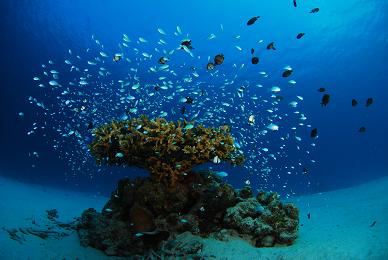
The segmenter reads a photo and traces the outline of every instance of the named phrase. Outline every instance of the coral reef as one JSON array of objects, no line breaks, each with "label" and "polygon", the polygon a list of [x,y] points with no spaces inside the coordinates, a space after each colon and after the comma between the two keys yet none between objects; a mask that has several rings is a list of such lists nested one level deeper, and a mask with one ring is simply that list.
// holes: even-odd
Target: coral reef
[{"label": "coral reef", "polygon": [[162,118],[151,120],[144,116],[140,117],[118,122],[114,121],[109,124],[103,125],[94,130],[95,139],[89,146],[91,153],[96,159],[99,164],[104,163],[111,165],[124,165],[141,167],[149,170],[153,178],[157,178],[159,182],[168,182],[173,186],[183,176],[190,172],[194,166],[210,161],[219,162],[223,160],[231,163],[234,165],[241,165],[244,160],[244,156],[234,145],[233,139],[230,133],[229,127],[225,125],[218,128],[208,128],[201,125],[195,126],[186,122],[169,122]]},{"label": "coral reef", "polygon": [[[108,255],[125,256],[146,255],[152,253],[166,254],[167,250],[177,236],[186,232],[193,234],[199,237],[211,237],[225,241],[234,236],[238,236],[250,242],[255,247],[271,247],[277,245],[290,245],[296,239],[299,221],[299,211],[293,205],[281,203],[276,193],[259,192],[255,198],[249,186],[237,191],[226,183],[212,171],[191,172],[181,178],[175,183],[176,189],[172,191],[168,182],[160,182],[155,178],[124,179],[119,181],[118,186],[100,213],[92,209],[86,210],[82,215],[77,227],[78,232],[82,245],[89,246],[102,250]],[[193,248],[184,253],[180,250],[173,252],[177,255],[185,254],[189,251],[199,255],[201,246],[197,243]]]},{"label": "coral reef", "polygon": [[209,171],[192,172],[192,167],[210,161],[216,162],[227,161],[239,166],[245,161],[242,152],[236,148],[228,126],[224,125],[218,128],[207,128],[201,125],[195,126],[186,122],[169,122],[161,118],[150,120],[145,115],[139,118],[107,124],[94,130],[95,140],[89,145],[91,153],[100,164],[138,166],[149,170],[151,174],[149,178],[127,179],[120,180],[116,189],[100,213],[93,209],[85,210],[76,226],[82,245],[89,246],[102,250],[108,255],[125,256],[165,255],[178,257],[200,255],[203,246],[199,243],[185,243],[188,247],[183,249],[175,239],[180,234],[187,233],[202,237],[212,237],[225,241],[234,236],[239,236],[257,247],[272,246],[279,244],[289,245],[296,239],[299,220],[298,211],[293,205],[283,205],[276,193],[259,192],[255,199],[249,186],[237,191],[222,180],[217,172]]},{"label": "coral reef", "polygon": [[257,247],[272,247],[275,243],[284,244],[291,244],[296,239],[299,222],[298,217],[299,213],[297,208],[290,204],[283,205],[280,201],[279,197],[277,193],[266,193],[261,191],[257,198],[248,198],[241,202],[237,203],[234,207],[228,208],[224,217],[224,223],[228,226],[238,231],[239,234],[245,234],[251,236]]}]

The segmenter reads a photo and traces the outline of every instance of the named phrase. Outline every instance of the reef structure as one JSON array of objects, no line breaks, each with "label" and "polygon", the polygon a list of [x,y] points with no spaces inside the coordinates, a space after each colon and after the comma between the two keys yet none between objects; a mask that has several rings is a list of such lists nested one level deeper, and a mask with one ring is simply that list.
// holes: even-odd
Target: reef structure
[{"label": "reef structure", "polygon": [[[89,147],[99,163],[107,163],[111,165],[133,165],[143,167],[150,170],[151,174],[148,178],[122,179],[100,213],[93,208],[84,211],[76,227],[82,245],[92,247],[103,251],[108,255],[137,257],[143,257],[151,252],[170,257],[195,257],[201,251],[202,245],[198,241],[184,248],[176,240],[181,234],[188,233],[198,237],[210,237],[224,241],[236,236],[241,237],[256,247],[272,247],[278,245],[290,245],[296,240],[299,223],[299,210],[291,204],[282,204],[277,193],[260,191],[255,197],[250,187],[237,190],[225,182],[216,172],[207,170],[193,171],[191,167],[210,160],[215,157],[237,164],[243,163],[242,154],[235,148],[229,129],[225,126],[218,128],[193,127],[188,124],[172,123],[162,119],[150,120],[144,117],[127,121],[117,122],[97,128],[95,132],[96,139]],[[180,252],[173,252],[172,247]],[[119,152],[124,156],[116,156]]]},{"label": "reef structure", "polygon": [[93,209],[84,210],[77,227],[82,246],[90,246],[104,251],[107,255],[124,256],[143,255],[150,251],[158,251],[165,245],[171,243],[177,235],[187,232],[200,237],[212,237],[219,240],[226,241],[235,236],[241,237],[256,247],[272,247],[278,245],[291,245],[297,237],[297,233],[299,225],[299,210],[291,204],[282,204],[277,193],[260,192],[254,197],[249,187],[240,190],[236,190],[228,184],[224,182],[211,171],[203,171],[198,173],[192,173],[181,182],[176,183],[177,188],[173,193],[168,183],[160,183],[154,178],[123,179],[119,181],[117,189],[112,193],[110,199],[104,207],[101,213]]},{"label": "reef structure", "polygon": [[153,178],[157,178],[159,182],[163,182],[168,181],[173,187],[179,178],[189,173],[193,167],[203,163],[212,161],[218,163],[222,161],[227,161],[235,165],[241,165],[244,161],[244,157],[241,151],[237,149],[231,136],[229,126],[225,125],[218,128],[209,128],[201,125],[195,126],[191,123],[183,122],[169,122],[162,118],[151,120],[144,116],[123,121],[114,121],[109,124],[103,125],[94,130],[95,139],[89,146],[91,154],[94,156],[99,164],[136,166],[149,170]]}]

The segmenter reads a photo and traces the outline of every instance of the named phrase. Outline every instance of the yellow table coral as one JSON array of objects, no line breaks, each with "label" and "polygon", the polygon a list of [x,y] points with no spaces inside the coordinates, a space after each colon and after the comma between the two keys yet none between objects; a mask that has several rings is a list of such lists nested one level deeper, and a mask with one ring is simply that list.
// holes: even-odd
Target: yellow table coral
[{"label": "yellow table coral", "polygon": [[96,159],[98,164],[105,163],[109,165],[124,165],[141,167],[149,170],[152,177],[158,178],[161,181],[168,181],[172,185],[182,177],[190,173],[192,167],[206,162],[215,161],[227,161],[235,165],[241,165],[244,161],[244,157],[234,145],[233,139],[230,133],[230,128],[225,125],[218,128],[210,128],[199,125],[195,126],[184,122],[169,122],[162,118],[151,120],[144,116],[138,118],[133,118],[129,120],[119,121],[113,121],[109,124],[102,125],[94,130],[95,139],[89,146],[91,153]]}]

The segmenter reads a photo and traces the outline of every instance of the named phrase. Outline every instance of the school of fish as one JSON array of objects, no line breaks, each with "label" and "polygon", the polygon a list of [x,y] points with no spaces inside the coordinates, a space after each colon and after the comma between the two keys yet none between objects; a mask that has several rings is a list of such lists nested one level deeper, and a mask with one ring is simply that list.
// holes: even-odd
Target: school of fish
[{"label": "school of fish", "polygon": [[[50,60],[41,65],[42,72],[32,79],[43,91],[45,98],[28,97],[29,102],[40,109],[40,117],[26,134],[30,135],[45,135],[46,129],[53,129],[58,135],[49,137],[49,143],[68,164],[73,172],[68,175],[87,174],[92,178],[96,172],[103,171],[103,167],[96,166],[88,151],[87,145],[91,142],[93,128],[113,119],[123,120],[145,114],[151,118],[163,117],[169,120],[191,122],[185,126],[192,128],[194,124],[217,127],[225,124],[230,126],[235,140],[235,145],[243,151],[246,158],[244,183],[258,181],[265,189],[273,189],[269,181],[271,175],[283,181],[282,188],[286,189],[288,180],[285,175],[305,175],[308,167],[316,163],[313,156],[319,131],[310,125],[305,112],[301,111],[300,105],[304,99],[300,94],[287,101],[280,94],[282,89],[297,86],[293,79],[294,71],[289,64],[279,69],[279,75],[271,75],[263,70],[257,71],[255,77],[246,79],[245,75],[248,70],[247,66],[256,67],[260,60],[252,47],[251,52],[252,58],[236,63],[221,53],[209,53],[208,58],[195,54],[202,42],[191,38],[179,25],[173,32],[159,28],[154,30],[159,39],[155,41],[151,36],[145,37],[123,35],[117,47],[107,47],[95,36],[91,36],[90,47],[82,51],[69,49],[65,60],[57,61]],[[220,31],[205,35],[204,41],[215,42],[220,34],[226,34],[224,26],[220,24]],[[279,86],[265,86],[262,80],[270,76],[279,78]],[[275,42],[270,42],[261,49],[276,51]],[[261,20],[260,16],[255,16],[247,22],[248,27]],[[321,102],[322,106],[326,106],[330,97],[326,93]],[[243,41],[240,35],[230,36],[231,40]],[[235,45],[235,53],[245,51],[240,45]],[[306,33],[299,33],[296,39],[301,39]],[[289,161],[289,154],[293,154],[293,160]],[[373,100],[368,100],[367,106],[371,105]],[[310,13],[315,13],[320,10],[314,9]],[[323,87],[319,92],[326,92]],[[294,195],[291,190],[288,195]]]}]

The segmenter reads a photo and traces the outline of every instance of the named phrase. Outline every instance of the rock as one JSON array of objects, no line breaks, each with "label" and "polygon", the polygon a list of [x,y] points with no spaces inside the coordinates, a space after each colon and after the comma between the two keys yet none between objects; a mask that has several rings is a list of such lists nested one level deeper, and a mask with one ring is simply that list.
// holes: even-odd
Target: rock
[{"label": "rock", "polygon": [[255,225],[254,236],[256,237],[260,237],[264,236],[268,234],[274,233],[274,229],[268,224],[262,222],[261,219],[256,219],[255,221]]},{"label": "rock", "polygon": [[274,237],[270,235],[266,235],[268,236],[263,237],[260,242],[260,246],[267,247],[272,247],[274,245],[274,241],[275,241]]},{"label": "rock", "polygon": [[244,199],[246,199],[251,198],[253,194],[252,195],[252,190],[250,186],[245,186],[243,189],[239,190],[238,195],[240,197]]},{"label": "rock", "polygon": [[298,220],[299,216],[299,209],[295,207],[295,206],[291,204],[287,204],[286,206],[285,204],[285,211],[286,213],[291,219]]},{"label": "rock", "polygon": [[224,222],[232,227],[236,228],[240,226],[242,220],[245,218],[250,216],[254,216],[256,212],[256,207],[260,204],[255,201],[256,200],[250,199],[252,200],[248,200],[241,202],[237,203],[235,206],[227,209],[224,219]]},{"label": "rock", "polygon": [[172,189],[168,182],[164,183],[151,178],[139,178],[133,181],[127,179],[121,180],[101,213],[93,209],[85,210],[77,225],[77,231],[82,245],[96,248],[103,251],[108,255],[117,256],[136,256],[143,257],[146,252],[155,252],[166,258],[177,258],[189,255],[193,257],[201,256],[201,244],[192,242],[196,240],[175,239],[183,234],[197,235],[204,237],[212,237],[219,240],[228,241],[232,236],[237,236],[258,247],[269,247],[278,244],[290,244],[296,239],[299,222],[299,210],[290,204],[284,205],[280,202],[278,194],[273,192],[269,193],[261,192],[254,198],[249,187],[236,191],[233,187],[217,178],[210,172],[203,171],[198,173],[189,173],[186,177],[175,182],[176,189]]},{"label": "rock", "polygon": [[221,241],[228,242],[234,236],[238,235],[238,233],[237,232],[233,232],[233,230],[223,229],[220,230],[220,231],[212,233],[210,236],[211,237]]},{"label": "rock", "polygon": [[277,242],[280,243],[289,245],[293,243],[293,242],[297,237],[296,231],[295,233],[281,232],[283,233],[280,233],[277,239]]},{"label": "rock", "polygon": [[58,213],[57,209],[52,209],[50,210],[46,210],[48,219],[52,220],[56,220],[54,219],[58,218]]},{"label": "rock", "polygon": [[204,205],[210,210],[219,212],[220,211],[224,211],[228,208],[235,205],[236,197],[235,191],[234,190],[230,185],[223,183],[215,189],[209,189],[205,195],[202,200]]},{"label": "rock", "polygon": [[142,233],[151,232],[155,231],[156,227],[155,225],[153,216],[151,212],[145,208],[140,206],[136,203],[131,207],[130,212],[130,220],[132,225],[133,223],[133,227],[136,232]]}]

